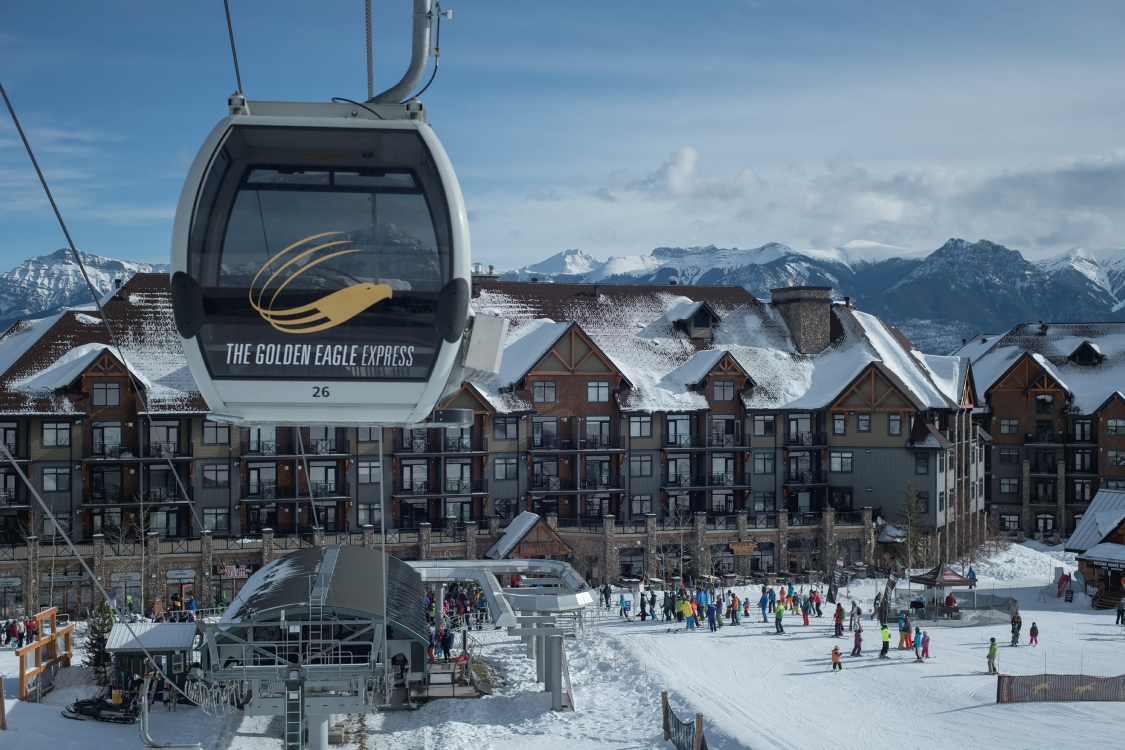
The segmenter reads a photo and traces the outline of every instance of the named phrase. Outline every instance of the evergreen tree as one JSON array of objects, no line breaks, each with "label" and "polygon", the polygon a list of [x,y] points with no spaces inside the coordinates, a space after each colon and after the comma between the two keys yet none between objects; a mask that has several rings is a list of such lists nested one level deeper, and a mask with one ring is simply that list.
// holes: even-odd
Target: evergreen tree
[{"label": "evergreen tree", "polygon": [[901,556],[905,558],[907,568],[913,568],[915,563],[923,557],[925,537],[924,527],[926,515],[919,502],[918,497],[914,484],[910,482],[902,493],[898,517],[902,536],[898,544]]},{"label": "evergreen tree", "polygon": [[98,685],[105,686],[110,684],[112,676],[112,656],[106,649],[109,634],[115,622],[113,610],[108,603],[104,602],[88,617],[88,626],[85,644],[85,652],[84,665],[93,669]]}]

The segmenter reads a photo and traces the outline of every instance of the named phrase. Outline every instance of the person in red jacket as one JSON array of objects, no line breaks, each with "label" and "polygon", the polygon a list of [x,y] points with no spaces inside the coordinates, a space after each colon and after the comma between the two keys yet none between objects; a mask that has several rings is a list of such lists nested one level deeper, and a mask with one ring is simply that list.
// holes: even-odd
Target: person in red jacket
[{"label": "person in red jacket", "polygon": [[842,637],[843,632],[844,610],[842,604],[838,603],[834,617],[835,627],[834,637]]},{"label": "person in red jacket", "polygon": [[816,617],[822,617],[822,613],[821,606],[822,600],[818,589],[813,589],[811,596],[813,607],[816,613]]}]

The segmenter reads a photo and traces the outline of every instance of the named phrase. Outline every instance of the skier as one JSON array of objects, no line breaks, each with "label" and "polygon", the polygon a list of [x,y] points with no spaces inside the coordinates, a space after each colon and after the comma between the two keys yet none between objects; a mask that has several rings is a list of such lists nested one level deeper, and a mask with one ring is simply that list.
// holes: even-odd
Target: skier
[{"label": "skier", "polygon": [[822,598],[818,589],[814,589],[812,593],[812,604],[818,618],[823,616],[821,605],[822,605]]},{"label": "skier", "polygon": [[776,606],[775,613],[775,625],[776,633],[780,634],[784,634],[784,630],[782,624],[785,609],[783,603],[779,601]]},{"label": "skier", "polygon": [[923,635],[918,626],[915,629],[913,640],[913,645],[915,656],[915,661],[920,663],[923,662],[922,651],[922,641]]},{"label": "skier", "polygon": [[736,624],[740,624],[739,619],[740,599],[732,590],[731,595],[731,602],[729,610],[730,621],[732,625]]},{"label": "skier", "polygon": [[646,621],[647,615],[647,600],[642,591],[642,595],[640,597],[640,605],[639,616],[642,623]]},{"label": "skier", "polygon": [[874,620],[880,608],[882,600],[882,592],[877,592],[874,601],[871,619]]},{"label": "skier", "polygon": [[623,592],[619,598],[619,617],[628,618],[628,613],[629,603]]},{"label": "skier", "polygon": [[650,615],[654,621],[656,618],[656,595],[654,590],[650,591],[649,604]]},{"label": "skier", "polygon": [[716,622],[718,628],[723,627],[723,613],[724,599],[721,595],[714,598],[716,599],[711,603],[715,610]]},{"label": "skier", "polygon": [[857,619],[858,608],[854,599],[851,600],[851,606],[849,614],[849,631],[854,631]]},{"label": "skier", "polygon": [[690,598],[685,598],[682,603],[681,610],[686,626],[686,630],[691,630],[695,629],[695,622],[693,606],[692,602]]},{"label": "skier", "polygon": [[930,658],[929,650],[930,638],[925,630],[922,634],[921,645],[922,643],[922,655],[923,659]]},{"label": "skier", "polygon": [[1017,611],[1012,617],[1011,622],[1012,646],[1017,646],[1019,642],[1020,631],[1022,627],[1022,619]]},{"label": "skier", "polygon": [[750,615],[750,602],[749,598],[743,599],[743,616],[748,619]]},{"label": "skier", "polygon": [[840,661],[840,654],[838,646],[834,646],[831,653],[832,665],[832,671],[842,671],[842,665]]},{"label": "skier", "polygon": [[904,624],[906,635],[906,646],[908,650],[914,647],[913,638],[912,622],[909,615],[906,615],[904,619]]},{"label": "skier", "polygon": [[1038,635],[1039,631],[1036,623],[1034,621],[1029,631],[1030,645],[1036,646],[1038,642]]},{"label": "skier", "polygon": [[881,625],[880,633],[882,645],[879,657],[881,659],[888,659],[889,646],[891,635],[888,625],[884,621]]},{"label": "skier", "polygon": [[861,656],[862,640],[862,634],[863,630],[861,625],[854,630],[854,645],[851,654],[853,656]]},{"label": "skier", "polygon": [[1116,624],[1121,625],[1125,625],[1125,596],[1116,604]]},{"label": "skier", "polygon": [[997,673],[996,664],[996,660],[998,653],[998,644],[995,638],[991,638],[987,656],[988,668],[987,674],[992,675]]},{"label": "skier", "polygon": [[906,636],[907,632],[905,628],[906,615],[904,611],[899,614],[898,625],[898,629],[900,636],[897,648],[900,650],[904,650],[906,641]]},{"label": "skier", "polygon": [[716,632],[717,630],[716,618],[717,614],[717,610],[716,606],[713,602],[708,604],[706,609],[708,624],[708,628],[710,632]]},{"label": "skier", "polygon": [[834,637],[842,637],[843,629],[844,612],[842,603],[837,603],[837,608],[834,617]]},{"label": "skier", "polygon": [[763,593],[759,601],[759,605],[762,612],[762,623],[768,622],[767,615],[767,608],[771,606],[771,601],[767,594]]},{"label": "skier", "polygon": [[812,605],[808,597],[805,597],[801,604],[801,613],[804,626],[808,626],[810,615]]}]

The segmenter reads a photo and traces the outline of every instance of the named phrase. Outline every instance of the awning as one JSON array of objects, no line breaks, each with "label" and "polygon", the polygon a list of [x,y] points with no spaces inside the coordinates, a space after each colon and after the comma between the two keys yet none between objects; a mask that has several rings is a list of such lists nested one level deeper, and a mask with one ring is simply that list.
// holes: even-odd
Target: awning
[{"label": "awning", "polygon": [[1102,568],[1118,570],[1125,570],[1125,545],[1114,543],[1103,542],[1096,545],[1077,557],[1077,560]]},{"label": "awning", "polygon": [[976,586],[976,581],[962,576],[954,571],[943,562],[927,573],[909,577],[910,583],[918,583],[925,586],[937,588],[970,587]]}]

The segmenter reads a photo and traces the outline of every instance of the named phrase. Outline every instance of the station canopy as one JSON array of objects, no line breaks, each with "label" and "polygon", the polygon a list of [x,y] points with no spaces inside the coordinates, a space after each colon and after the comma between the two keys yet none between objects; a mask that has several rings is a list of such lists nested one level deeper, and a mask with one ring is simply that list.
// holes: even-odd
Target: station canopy
[{"label": "station canopy", "polygon": [[929,587],[941,589],[959,587],[975,587],[976,581],[962,576],[951,569],[946,563],[942,562],[935,568],[925,573],[909,577],[910,583],[917,583]]}]

